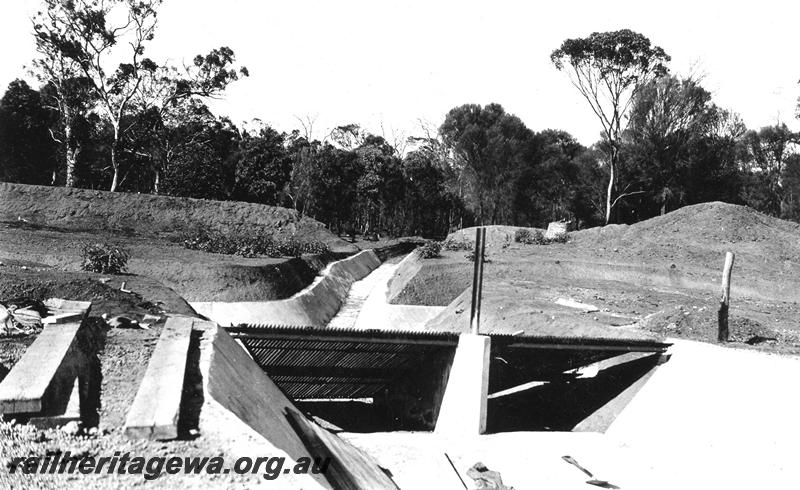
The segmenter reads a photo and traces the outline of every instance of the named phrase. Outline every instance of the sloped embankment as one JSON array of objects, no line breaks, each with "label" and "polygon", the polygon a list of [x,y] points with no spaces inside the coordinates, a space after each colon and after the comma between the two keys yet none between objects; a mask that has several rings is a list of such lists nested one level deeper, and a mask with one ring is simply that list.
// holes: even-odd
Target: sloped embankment
[{"label": "sloped embankment", "polygon": [[311,285],[287,299],[278,301],[244,302],[196,302],[190,303],[197,312],[223,326],[245,324],[264,324],[324,327],[340,309],[353,283],[365,277],[380,265],[380,260],[373,250],[367,250],[340,261],[330,263]]},{"label": "sloped embankment", "polygon": [[15,221],[22,218],[34,224],[76,230],[106,230],[138,235],[170,234],[191,231],[199,228],[226,233],[251,233],[256,232],[285,237],[292,236],[300,240],[324,242],[334,252],[356,252],[357,248],[335,236],[321,224],[290,209],[251,203],[184,198],[144,194],[116,193],[95,190],[0,183],[0,221]]}]

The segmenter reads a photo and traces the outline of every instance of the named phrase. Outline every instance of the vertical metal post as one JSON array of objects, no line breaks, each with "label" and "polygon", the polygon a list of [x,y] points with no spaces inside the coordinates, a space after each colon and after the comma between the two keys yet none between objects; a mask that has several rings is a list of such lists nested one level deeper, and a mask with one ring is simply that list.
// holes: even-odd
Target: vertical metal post
[{"label": "vertical metal post", "polygon": [[480,313],[482,293],[483,271],[485,252],[485,245],[486,229],[482,227],[476,229],[476,240],[474,258],[474,268],[471,303],[470,326],[471,333],[479,335]]}]

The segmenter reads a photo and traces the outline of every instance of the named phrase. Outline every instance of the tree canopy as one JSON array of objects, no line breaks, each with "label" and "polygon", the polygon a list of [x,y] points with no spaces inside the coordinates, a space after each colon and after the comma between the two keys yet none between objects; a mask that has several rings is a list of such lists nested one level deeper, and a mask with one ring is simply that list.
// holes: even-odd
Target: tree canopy
[{"label": "tree canopy", "polygon": [[670,58],[661,47],[652,45],[649,39],[643,35],[627,29],[609,32],[596,32],[585,38],[566,39],[551,55],[551,60],[557,69],[567,72],[572,82],[586,100],[601,123],[608,153],[609,179],[606,200],[606,223],[610,222],[613,205],[616,201],[612,201],[614,192],[621,134],[627,126],[629,109],[638,90],[651,79],[665,75]]}]

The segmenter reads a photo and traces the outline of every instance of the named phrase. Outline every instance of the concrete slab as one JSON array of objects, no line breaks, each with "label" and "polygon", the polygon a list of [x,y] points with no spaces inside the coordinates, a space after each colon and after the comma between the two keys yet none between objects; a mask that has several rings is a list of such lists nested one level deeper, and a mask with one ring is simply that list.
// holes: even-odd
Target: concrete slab
[{"label": "concrete slab", "polygon": [[76,377],[65,411],[61,414],[56,414],[48,416],[36,417],[32,417],[28,420],[28,424],[36,427],[42,429],[54,428],[65,425],[70,422],[77,422],[81,420],[80,405],[79,381]]},{"label": "concrete slab", "polygon": [[636,353],[630,353],[605,360],[583,368],[584,371],[594,366],[599,370],[610,369],[615,367],[636,364],[645,369],[650,366],[648,371],[624,390],[574,427],[573,432],[605,432],[624,409],[649,380],[657,368],[662,357],[662,354]]},{"label": "concrete slab", "polygon": [[[406,432],[388,433],[344,433],[339,435],[368,453],[392,472],[394,481],[403,489],[421,489],[464,490],[459,475],[470,489],[476,488],[472,479],[467,476],[467,470],[477,462],[483,462],[489,469],[500,472],[504,484],[519,490],[534,489],[583,490],[593,488],[585,483],[588,477],[560,458],[569,454],[598,477],[625,489],[645,489],[649,486],[635,486],[636,481],[628,477],[631,468],[624,452],[607,441],[602,434],[554,432],[518,432],[477,436],[447,437],[434,433]],[[456,470],[448,463],[445,453],[451,458]]]},{"label": "concrete slab", "polygon": [[134,400],[128,412],[125,424],[125,434],[130,438],[164,440],[173,439],[178,436],[178,421],[189,345],[194,319],[185,317],[171,317],[167,321],[162,331]]},{"label": "concrete slab", "polygon": [[[200,432],[226,430],[227,424],[220,424],[220,420],[236,419],[236,425],[242,424],[259,435],[262,447],[258,453],[275,457],[287,457],[286,467],[293,464],[301,457],[315,457],[307,449],[288,421],[285,414],[287,409],[297,410],[292,403],[234,339],[221,328],[213,327],[205,331],[201,343],[201,354],[200,369],[202,374],[205,399],[202,413],[220,413],[208,421],[201,419]],[[332,488],[323,475],[283,475],[276,483],[284,484],[288,488]],[[243,456],[254,456],[252,452]]]},{"label": "concrete slab", "polygon": [[452,434],[483,434],[486,430],[491,338],[472,334],[461,334],[450,371],[436,423],[435,432],[443,435]]},{"label": "concrete slab", "polygon": [[610,439],[630,453],[637,466],[647,469],[651,476],[648,488],[757,488],[783,489],[796,488],[800,477],[797,455],[800,450],[800,425],[796,422],[800,409],[800,393],[794,388],[800,376],[800,358],[723,347],[711,344],[672,339],[671,359],[656,371],[606,432]]},{"label": "concrete slab", "polygon": [[42,412],[59,413],[58,406],[65,407],[73,387],[74,381],[80,372],[85,360],[78,345],[77,335],[82,326],[80,322],[46,326],[0,384],[0,413],[5,415],[26,413],[30,414]]}]

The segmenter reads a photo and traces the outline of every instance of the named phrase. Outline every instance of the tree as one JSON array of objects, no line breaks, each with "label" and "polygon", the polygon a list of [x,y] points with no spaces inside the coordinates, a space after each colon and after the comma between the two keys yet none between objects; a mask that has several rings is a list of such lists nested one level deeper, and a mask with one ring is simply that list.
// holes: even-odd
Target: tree
[{"label": "tree", "polygon": [[235,179],[236,149],[239,142],[237,130],[228,119],[216,119],[208,112],[205,118],[197,117],[181,125],[168,130],[168,136],[170,153],[163,179],[162,188],[165,194],[175,196],[222,200],[229,198],[233,188]]},{"label": "tree", "polygon": [[573,204],[577,195],[577,180],[579,169],[576,164],[576,158],[587,150],[581,145],[566,131],[548,129],[535,134],[533,157],[526,162],[516,184],[514,208],[515,224],[525,226],[545,226],[551,221],[576,218]]},{"label": "tree", "polygon": [[[124,135],[132,126],[122,124],[126,119],[133,122],[139,119],[130,116],[131,112],[144,111],[155,105],[164,110],[179,101],[195,96],[212,97],[241,75],[247,75],[246,68],[237,71],[229,67],[234,61],[233,51],[228,48],[217,49],[205,56],[196,56],[193,66],[187,67],[185,76],[180,76],[177,69],[159,65],[145,56],[145,48],[154,38],[157,22],[157,10],[163,0],[44,0],[45,9],[34,18],[34,30],[40,59],[35,63],[43,76],[59,87],[64,81],[79,76],[88,83],[96,107],[110,122],[112,130],[110,157],[113,174],[110,190],[115,191],[119,183],[119,147]],[[124,61],[113,67],[120,59]]]},{"label": "tree", "polygon": [[257,135],[251,136],[246,133],[241,143],[236,168],[236,186],[234,190],[234,199],[243,201],[260,203],[272,205],[284,205],[283,192],[291,176],[292,160],[285,148],[285,137],[270,127],[263,127]]},{"label": "tree", "polygon": [[500,104],[490,104],[484,107],[472,103],[451,109],[440,129],[442,139],[455,158],[454,163],[467,182],[464,201],[477,218],[479,224],[507,222],[511,219],[514,185],[525,160],[530,157],[533,134],[518,117],[506,113]]},{"label": "tree", "polygon": [[[749,176],[750,189],[746,189],[746,200],[748,204],[763,212],[778,216],[783,215],[783,180],[786,162],[792,155],[796,154],[796,147],[800,136],[789,129],[784,122],[773,126],[766,126],[757,131],[753,130],[747,131],[742,140],[744,151],[744,170]],[[753,186],[762,187],[754,190]]]},{"label": "tree", "polygon": [[29,184],[46,184],[51,182],[55,169],[57,154],[55,144],[51,139],[49,131],[51,115],[44,106],[39,92],[29,87],[27,83],[21,80],[16,80],[11,83],[0,101],[0,180]]},{"label": "tree", "polygon": [[609,178],[606,197],[605,222],[610,223],[619,155],[620,137],[627,125],[627,117],[632,101],[640,87],[653,78],[667,74],[666,64],[671,59],[659,46],[651,46],[650,40],[641,34],[625,29],[617,31],[591,34],[588,38],[567,39],[551,55],[551,60],[558,70],[566,70],[572,82],[589,104],[601,123],[608,150]]},{"label": "tree", "polygon": [[[669,206],[676,207],[695,200],[694,186],[689,176],[693,173],[692,167],[703,163],[707,176],[716,165],[711,161],[717,157],[707,153],[719,119],[726,116],[711,102],[711,94],[692,79],[682,79],[672,76],[665,76],[650,82],[641,88],[635,98],[631,112],[629,128],[624,134],[623,160],[628,176],[627,188],[633,187],[644,203],[652,204],[664,215]],[[650,209],[639,209],[645,219],[655,213]]]}]

